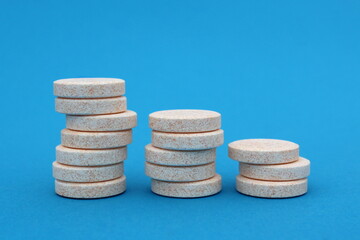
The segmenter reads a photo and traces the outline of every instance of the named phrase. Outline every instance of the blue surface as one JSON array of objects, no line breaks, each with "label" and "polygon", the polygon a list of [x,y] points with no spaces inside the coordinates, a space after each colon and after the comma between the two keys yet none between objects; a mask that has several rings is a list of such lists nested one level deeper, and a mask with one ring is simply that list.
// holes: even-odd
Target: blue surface
[{"label": "blue surface", "polygon": [[[360,211],[359,107],[360,73],[360,1],[108,1],[20,1],[1,0],[0,5],[0,71],[1,87],[0,170],[0,239],[116,239],[249,239],[357,239],[360,233],[359,215]],[[118,197],[96,200],[72,200],[55,196],[51,169],[55,146],[60,143],[60,131],[65,125],[64,116],[55,112],[52,82],[58,78],[87,77],[118,77],[126,80],[129,109],[136,111],[139,116],[139,125],[134,131],[134,141],[129,150],[129,159],[125,162],[129,188],[126,193]],[[223,192],[208,198],[182,200],[160,197],[150,192],[149,180],[144,174],[144,146],[151,141],[146,117],[153,111],[178,108],[210,109],[222,113],[226,144],[218,149],[217,171],[223,176]],[[308,194],[298,198],[275,200],[253,198],[239,194],[234,190],[235,177],[238,173],[238,164],[227,157],[227,143],[243,138],[276,138],[294,141],[301,145],[301,155],[313,161]]]}]

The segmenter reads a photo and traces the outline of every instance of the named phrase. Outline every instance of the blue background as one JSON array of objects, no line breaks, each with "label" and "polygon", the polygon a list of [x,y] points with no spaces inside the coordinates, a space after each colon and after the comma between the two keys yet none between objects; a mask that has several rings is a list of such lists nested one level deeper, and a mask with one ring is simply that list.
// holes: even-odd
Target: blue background
[{"label": "blue background", "polygon": [[[0,77],[1,81],[0,176],[0,239],[56,239],[73,237],[79,239],[133,238],[140,239],[242,239],[250,238],[269,239],[354,239],[359,237],[360,191],[359,127],[360,53],[360,1],[115,1],[22,1],[0,0]],[[54,149],[60,142],[60,130],[66,125],[64,116],[55,112],[52,81],[71,77],[118,77],[126,80],[127,87],[128,107],[138,113],[139,119],[126,164],[128,191],[118,197],[96,200],[74,200],[58,197],[54,192],[51,164],[55,159]],[[218,149],[217,171],[223,176],[223,192],[213,197],[186,200],[161,197],[150,193],[150,181],[144,174],[144,146],[151,141],[147,120],[148,114],[154,111],[179,108],[209,109],[222,113],[225,144]],[[313,161],[308,194],[298,198],[273,200],[249,197],[236,193],[234,186],[239,164],[227,158],[227,143],[243,138],[275,138],[293,141],[300,144],[302,156]]]}]

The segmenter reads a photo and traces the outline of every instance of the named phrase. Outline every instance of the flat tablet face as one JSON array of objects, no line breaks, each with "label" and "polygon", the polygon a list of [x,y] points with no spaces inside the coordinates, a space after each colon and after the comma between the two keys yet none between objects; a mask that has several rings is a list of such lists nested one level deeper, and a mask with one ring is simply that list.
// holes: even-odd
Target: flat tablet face
[{"label": "flat tablet face", "polygon": [[292,142],[282,140],[270,139],[247,139],[245,140],[240,140],[229,144],[229,148],[230,146],[233,148],[240,151],[263,152],[273,152],[292,151],[290,150],[298,149],[300,147],[298,145]]},{"label": "flat tablet face", "polygon": [[211,131],[215,130],[220,129],[221,125],[221,115],[217,112],[205,110],[171,110],[161,111],[155,112],[149,115],[149,121],[150,127],[154,130],[166,132],[200,132]]}]

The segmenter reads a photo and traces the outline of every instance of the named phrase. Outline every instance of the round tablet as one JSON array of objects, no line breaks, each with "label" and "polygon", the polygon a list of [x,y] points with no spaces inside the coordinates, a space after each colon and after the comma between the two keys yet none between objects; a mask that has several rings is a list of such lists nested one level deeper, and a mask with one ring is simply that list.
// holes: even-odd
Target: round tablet
[{"label": "round tablet", "polygon": [[57,112],[71,115],[89,115],[106,114],[117,113],[126,111],[127,105],[127,100],[124,96],[122,97],[107,98],[99,99],[76,99],[56,98],[55,103],[55,107]]},{"label": "round tablet", "polygon": [[255,164],[276,164],[293,162],[299,159],[299,145],[292,142],[282,140],[268,139],[247,139],[233,142],[228,145],[228,154],[231,159],[246,163]]},{"label": "round tablet", "polygon": [[214,148],[219,146],[223,144],[224,140],[224,135],[223,130],[220,129],[215,131],[210,132],[196,133],[168,133],[153,131],[152,134],[152,145],[156,147],[173,150],[200,150]]},{"label": "round tablet", "polygon": [[299,196],[305,194],[307,191],[307,179],[302,179],[290,181],[265,181],[252,179],[239,175],[236,178],[236,188],[240,193],[256,197],[271,198],[285,198]]},{"label": "round tablet", "polygon": [[89,115],[87,116],[69,115],[66,116],[66,126],[68,129],[84,131],[114,131],[125,130],[133,128],[137,125],[137,114],[132,111],[126,111],[122,113],[101,115]]},{"label": "round tablet", "polygon": [[92,167],[88,166],[72,166],[61,164],[55,161],[53,164],[53,176],[55,179],[70,182],[96,182],[109,180],[121,177],[123,175],[124,171],[123,167],[123,163],[116,164],[104,166],[96,166]]},{"label": "round tablet", "polygon": [[125,81],[120,79],[112,78],[72,78],[68,79],[63,79],[54,81],[54,95],[59,97],[68,98],[100,98],[120,96],[125,94]]},{"label": "round tablet", "polygon": [[158,165],[147,162],[145,162],[145,172],[147,176],[154,179],[163,181],[180,182],[186,182],[203,180],[208,179],[212,177],[216,174],[215,169],[215,163],[210,163],[205,165],[193,166],[166,166]]},{"label": "round tablet", "polygon": [[127,147],[116,148],[108,149],[78,149],[70,148],[60,145],[56,147],[56,161],[62,164],[78,166],[98,166],[109,165],[119,163],[123,161],[127,158]]},{"label": "round tablet", "polygon": [[291,163],[271,165],[258,165],[242,163],[239,164],[240,168],[240,174],[245,177],[263,180],[281,181],[302,179],[308,177],[310,173],[310,161],[304,158],[300,157],[299,160]]},{"label": "round tablet", "polygon": [[170,197],[183,198],[193,198],[210,196],[220,192],[222,187],[221,180],[221,176],[217,174],[215,176],[209,179],[200,181],[190,182],[173,182],[159,181],[152,178],[151,185],[151,190],[155,193],[159,195]]},{"label": "round tablet", "polygon": [[221,128],[221,115],[217,112],[205,110],[168,110],[166,111],[160,111],[149,114],[149,122],[150,128],[157,131],[168,132],[203,132],[216,130]]},{"label": "round tablet", "polygon": [[145,157],[148,162],[161,165],[174,166],[190,166],[201,165],[213,162],[216,160],[216,148],[209,149],[203,150],[188,151],[168,150],[155,147],[151,144],[147,144],[145,148]]},{"label": "round tablet", "polygon": [[59,180],[55,180],[55,192],[59,195],[64,197],[73,198],[87,199],[96,198],[101,198],[113,196],[118,195],[122,193],[126,190],[126,177],[122,175],[122,177],[115,179],[107,181],[98,182],[92,183],[82,183],[66,182]]},{"label": "round tablet", "polygon": [[87,132],[75,131],[67,129],[63,129],[61,132],[61,145],[72,148],[89,149],[99,149],[116,148],[126,146],[132,142],[132,130],[117,131],[111,132]]}]

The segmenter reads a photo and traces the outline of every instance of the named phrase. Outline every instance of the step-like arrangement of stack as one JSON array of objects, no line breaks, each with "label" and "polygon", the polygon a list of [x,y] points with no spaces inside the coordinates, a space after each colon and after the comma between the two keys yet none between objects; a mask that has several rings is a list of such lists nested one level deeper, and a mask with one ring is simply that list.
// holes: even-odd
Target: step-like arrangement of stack
[{"label": "step-like arrangement of stack", "polygon": [[123,193],[126,189],[126,180],[123,162],[127,157],[127,145],[132,142],[132,130],[137,124],[137,113],[127,110],[127,100],[125,96],[125,80],[110,78],[73,78],[54,81],[54,95],[57,96],[55,103],[57,112],[66,114],[66,129],[61,130],[61,145],[56,147],[56,160],[53,164],[53,175],[55,179],[55,191],[58,195],[71,198],[99,198],[113,196]]},{"label": "step-like arrangement of stack", "polygon": [[152,143],[147,145],[145,148],[146,157],[145,168],[146,175],[152,178],[151,187],[152,191],[159,195],[171,197],[186,198],[190,198],[203,197],[213,195],[221,191],[221,176],[216,173],[215,165],[216,155],[216,147],[221,146],[224,141],[224,135],[221,129],[221,115],[216,112],[204,110],[170,110],[155,112],[149,115],[149,123],[152,130]]},{"label": "step-like arrangement of stack", "polygon": [[272,198],[285,198],[299,196],[306,193],[308,184],[307,178],[310,173],[310,161],[299,156],[299,145],[292,142],[280,140],[268,139],[249,139],[232,142],[228,146],[228,153],[230,158],[240,162],[239,166],[240,174],[236,178],[236,190],[243,194],[257,197]]}]

